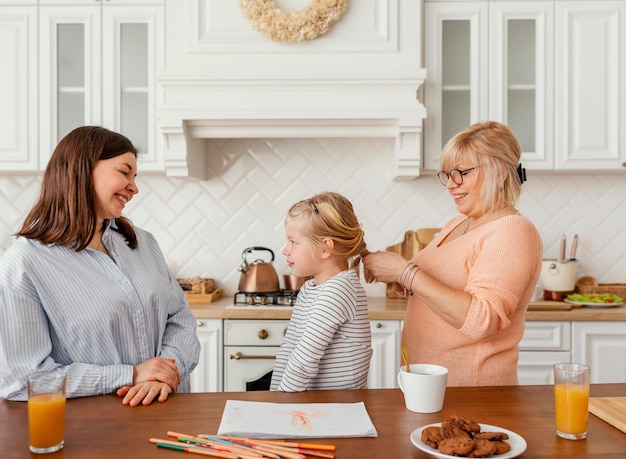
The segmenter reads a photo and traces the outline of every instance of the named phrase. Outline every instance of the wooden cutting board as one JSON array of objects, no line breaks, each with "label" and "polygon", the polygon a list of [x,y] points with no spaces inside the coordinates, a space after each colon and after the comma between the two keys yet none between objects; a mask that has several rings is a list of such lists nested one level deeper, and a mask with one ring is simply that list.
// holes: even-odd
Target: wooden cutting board
[{"label": "wooden cutting board", "polygon": [[622,432],[626,433],[626,397],[590,397],[589,402],[589,412],[622,431]]},{"label": "wooden cutting board", "polygon": [[421,250],[427,246],[436,236],[441,230],[441,228],[418,228],[416,232],[418,244],[418,250]]},{"label": "wooden cutting board", "polygon": [[539,311],[562,310],[572,310],[572,305],[568,303],[556,301],[538,300],[539,301],[534,301],[528,305],[528,311]]},{"label": "wooden cutting board", "polygon": [[[386,251],[389,251],[400,254],[407,260],[412,260],[415,255],[421,250],[428,245],[441,229],[442,228],[420,228],[415,231],[405,231],[404,240],[400,243],[387,247]],[[388,298],[403,298],[403,296],[393,290],[392,284],[387,284],[386,294]]]}]

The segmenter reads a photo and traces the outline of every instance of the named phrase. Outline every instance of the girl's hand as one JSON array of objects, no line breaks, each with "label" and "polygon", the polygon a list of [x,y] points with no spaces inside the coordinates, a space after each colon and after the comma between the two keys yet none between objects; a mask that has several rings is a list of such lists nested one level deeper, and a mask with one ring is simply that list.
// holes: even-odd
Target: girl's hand
[{"label": "girl's hand", "polygon": [[377,251],[369,254],[363,258],[364,270],[364,275],[366,282],[370,283],[374,281],[389,283],[397,282],[408,261],[399,254],[392,252]]},{"label": "girl's hand", "polygon": [[136,406],[140,404],[144,405],[150,405],[156,398],[160,402],[166,401],[169,395],[174,392],[168,384],[157,381],[147,381],[136,384],[133,386],[125,386],[117,390],[117,396],[123,396],[122,403],[123,405]]}]

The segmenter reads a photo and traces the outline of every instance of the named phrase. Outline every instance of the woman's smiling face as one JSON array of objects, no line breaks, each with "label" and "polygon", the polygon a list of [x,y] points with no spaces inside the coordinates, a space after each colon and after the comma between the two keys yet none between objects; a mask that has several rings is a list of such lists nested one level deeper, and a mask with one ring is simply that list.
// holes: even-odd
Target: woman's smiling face
[{"label": "woman's smiling face", "polygon": [[477,218],[483,215],[485,211],[485,204],[482,199],[482,191],[484,176],[481,172],[480,168],[470,164],[458,164],[453,168],[462,171],[474,168],[462,175],[463,180],[461,185],[456,184],[452,179],[448,179],[446,186],[447,190],[453,198],[459,212],[469,217]]},{"label": "woman's smiling face", "polygon": [[138,189],[135,183],[135,179],[137,174],[137,164],[135,154],[129,152],[112,158],[98,161],[93,168],[92,175],[93,184],[96,197],[96,212],[99,220],[119,218],[126,204],[138,193]]}]

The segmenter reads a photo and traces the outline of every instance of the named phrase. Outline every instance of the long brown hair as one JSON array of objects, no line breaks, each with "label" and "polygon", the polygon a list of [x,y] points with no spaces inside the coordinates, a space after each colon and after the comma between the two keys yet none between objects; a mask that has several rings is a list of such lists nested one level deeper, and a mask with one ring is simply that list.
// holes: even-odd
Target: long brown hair
[{"label": "long brown hair", "polygon": [[[100,228],[96,228],[97,220],[95,192],[92,179],[92,170],[98,161],[112,158],[130,152],[137,156],[138,152],[129,139],[122,135],[98,126],[84,126],[75,129],[65,136],[56,147],[45,170],[39,197],[16,235],[40,241],[45,244],[54,243],[63,246],[69,246],[80,252],[85,248]],[[124,217],[116,218],[117,229],[125,238],[129,247],[137,248],[136,235],[131,222]]]}]

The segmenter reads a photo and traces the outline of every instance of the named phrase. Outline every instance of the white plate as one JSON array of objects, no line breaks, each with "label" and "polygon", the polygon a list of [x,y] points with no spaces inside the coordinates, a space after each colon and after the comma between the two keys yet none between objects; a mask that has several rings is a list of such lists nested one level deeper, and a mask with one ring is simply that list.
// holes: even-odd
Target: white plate
[{"label": "white plate", "polygon": [[[507,459],[514,458],[522,454],[527,449],[527,443],[521,436],[509,430],[500,427],[484,424],[480,424],[482,432],[503,432],[508,434],[509,438],[507,441],[511,447],[510,451],[504,454],[490,456],[491,458],[498,459]],[[419,428],[412,432],[410,436],[411,442],[419,449],[440,459],[458,459],[458,456],[453,456],[444,454],[424,443],[421,439],[422,431],[426,428],[432,426],[441,426],[441,423],[436,423],[434,424],[426,425]]]},{"label": "white plate", "polygon": [[624,304],[623,302],[615,303],[608,303],[586,302],[581,302],[565,299],[563,301],[571,304],[589,307],[602,308],[613,307],[620,306]]}]

